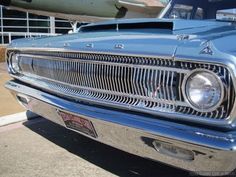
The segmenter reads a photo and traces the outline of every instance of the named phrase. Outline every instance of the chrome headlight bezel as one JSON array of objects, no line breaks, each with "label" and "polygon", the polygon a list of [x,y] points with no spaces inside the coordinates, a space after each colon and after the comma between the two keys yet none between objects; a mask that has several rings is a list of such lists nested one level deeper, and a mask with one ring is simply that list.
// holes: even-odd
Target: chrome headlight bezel
[{"label": "chrome headlight bezel", "polygon": [[19,54],[15,53],[11,53],[9,56],[8,60],[8,64],[9,72],[13,74],[19,74],[20,70],[19,61]]},{"label": "chrome headlight bezel", "polygon": [[[199,112],[207,113],[209,112],[216,111],[222,104],[226,93],[225,92],[225,88],[223,80],[221,79],[219,75],[218,75],[214,72],[210,70],[204,69],[194,69],[184,77],[182,85],[182,91],[184,98],[184,99],[188,104],[191,108]],[[189,81],[189,80],[192,76],[197,74],[198,73],[206,73],[210,74],[215,78],[218,83],[220,87],[220,92],[221,94],[218,102],[212,106],[208,108],[205,109],[201,107],[202,108],[197,107],[195,103],[194,104],[190,97],[186,89],[187,89],[187,85]]]}]

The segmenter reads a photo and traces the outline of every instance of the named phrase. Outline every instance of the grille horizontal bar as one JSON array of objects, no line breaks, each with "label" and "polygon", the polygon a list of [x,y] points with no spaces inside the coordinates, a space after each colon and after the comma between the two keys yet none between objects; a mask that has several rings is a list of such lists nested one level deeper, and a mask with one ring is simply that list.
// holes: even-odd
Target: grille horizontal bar
[{"label": "grille horizontal bar", "polygon": [[[234,104],[234,89],[232,83],[232,79],[227,69],[221,66],[209,64],[182,62],[174,61],[170,59],[124,56],[99,54],[54,52],[26,52],[18,54],[19,62],[22,76],[30,78],[33,85],[33,80],[43,83],[53,91],[72,96],[78,99],[82,97],[88,100],[94,100],[98,102],[109,102],[118,105],[139,108],[142,112],[142,109],[148,109],[151,111],[155,110],[160,112],[179,113],[185,115],[190,115],[196,118],[217,119],[223,120],[228,117]],[[181,87],[184,78],[192,69],[202,68],[210,70],[218,74],[225,81],[228,99],[215,111],[206,113],[196,111],[189,106],[184,99]],[[233,94],[233,99],[228,96]]]}]

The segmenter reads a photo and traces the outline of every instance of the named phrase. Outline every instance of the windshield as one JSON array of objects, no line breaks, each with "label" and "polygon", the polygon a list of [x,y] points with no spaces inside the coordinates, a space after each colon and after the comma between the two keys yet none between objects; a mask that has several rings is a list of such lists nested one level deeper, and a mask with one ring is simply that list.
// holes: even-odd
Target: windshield
[{"label": "windshield", "polygon": [[199,20],[210,19],[214,19],[224,21],[231,21],[236,22],[236,1],[234,0],[172,0],[164,11],[162,15],[160,16],[163,18],[180,19]]}]

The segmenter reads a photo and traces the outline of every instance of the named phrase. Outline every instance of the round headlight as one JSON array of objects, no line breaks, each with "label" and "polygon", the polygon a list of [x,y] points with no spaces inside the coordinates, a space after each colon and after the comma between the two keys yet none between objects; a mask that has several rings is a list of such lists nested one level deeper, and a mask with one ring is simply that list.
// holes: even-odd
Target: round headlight
[{"label": "round headlight", "polygon": [[17,73],[20,71],[19,65],[19,61],[18,56],[17,54],[13,54],[11,58],[11,68],[12,72]]},{"label": "round headlight", "polygon": [[224,89],[223,84],[220,78],[213,72],[206,70],[195,70],[187,77],[185,81],[183,86],[184,90],[185,98],[192,108],[198,111],[203,112],[209,112],[213,111],[219,107],[222,102],[224,95]]}]

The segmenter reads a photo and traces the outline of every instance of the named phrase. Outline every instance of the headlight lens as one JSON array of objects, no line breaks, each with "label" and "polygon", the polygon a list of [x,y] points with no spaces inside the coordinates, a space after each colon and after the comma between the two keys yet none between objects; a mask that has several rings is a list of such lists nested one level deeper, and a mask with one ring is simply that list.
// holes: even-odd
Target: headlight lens
[{"label": "headlight lens", "polygon": [[216,109],[222,102],[223,97],[224,93],[223,84],[221,80],[215,73],[208,71],[194,71],[187,79],[185,83],[184,90],[186,97],[187,101],[190,103],[191,107],[198,111],[205,112],[210,112]]},{"label": "headlight lens", "polygon": [[19,66],[19,62],[18,55],[17,54],[13,54],[11,58],[11,62],[10,66],[11,64],[11,69],[13,73],[18,73],[20,70]]}]

